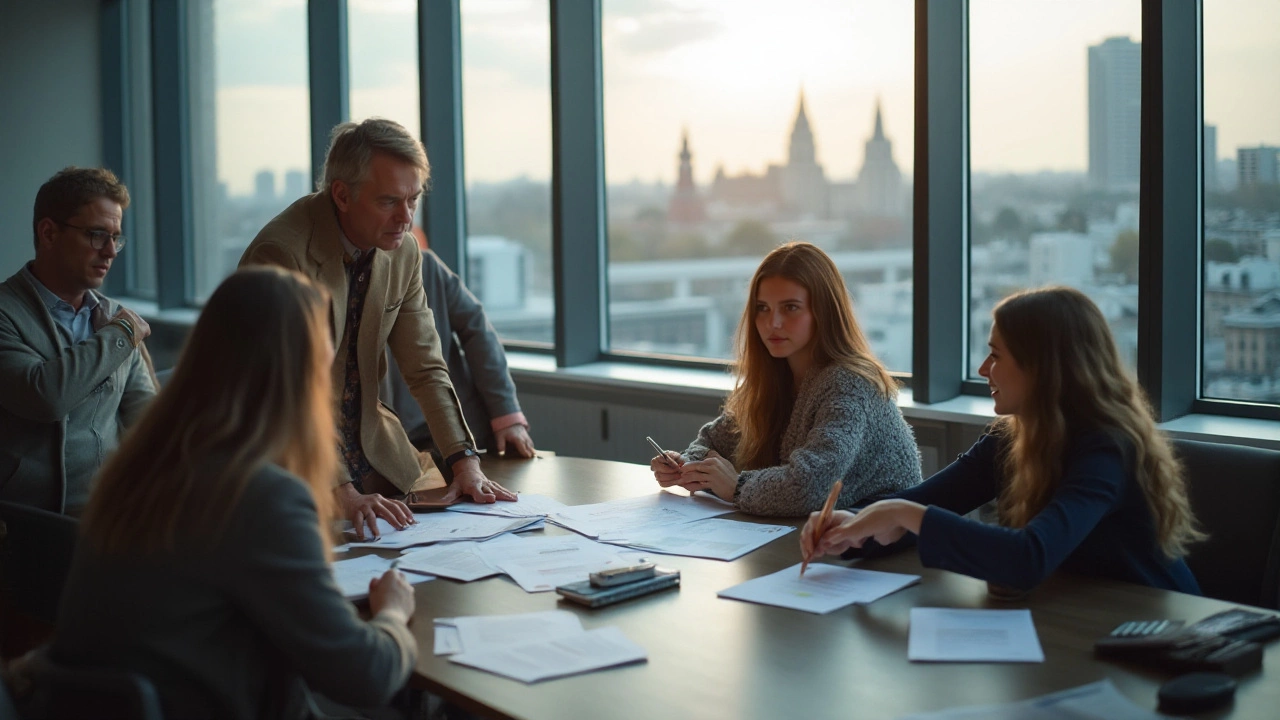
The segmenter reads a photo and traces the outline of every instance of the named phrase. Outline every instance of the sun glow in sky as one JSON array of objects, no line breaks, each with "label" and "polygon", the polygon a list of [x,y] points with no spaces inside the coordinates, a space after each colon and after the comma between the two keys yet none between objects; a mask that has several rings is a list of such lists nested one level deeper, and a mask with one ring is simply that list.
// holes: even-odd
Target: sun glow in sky
[{"label": "sun glow in sky", "polygon": [[[731,175],[785,161],[788,140],[802,87],[820,161],[831,179],[851,179],[860,167],[878,99],[898,166],[909,176],[913,158],[914,2],[900,0],[603,0],[602,27],[607,181],[674,182],[681,131],[689,129],[697,181],[707,183],[720,165]],[[971,154],[974,170],[1028,172],[1043,170],[1085,171],[1087,155],[1087,47],[1115,35],[1141,41],[1140,2],[1133,0],[970,0]],[[214,0],[218,175],[234,194],[249,193],[256,171],[308,168],[309,142],[305,0]],[[462,0],[464,142],[468,182],[549,178],[551,167],[549,0]],[[1280,144],[1280,87],[1280,3],[1275,0],[1207,0],[1205,10],[1205,121],[1218,125],[1218,155],[1233,158],[1238,145]],[[388,116],[415,130],[418,123],[416,4],[413,0],[349,0],[349,28],[352,116]]]}]

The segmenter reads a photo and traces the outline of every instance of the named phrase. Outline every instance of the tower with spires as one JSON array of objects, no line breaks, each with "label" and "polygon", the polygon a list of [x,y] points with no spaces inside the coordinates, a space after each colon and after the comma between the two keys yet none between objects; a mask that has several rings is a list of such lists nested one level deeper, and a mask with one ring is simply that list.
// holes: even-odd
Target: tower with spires
[{"label": "tower with spires", "polygon": [[881,217],[899,217],[904,214],[905,198],[901,173],[892,156],[892,142],[884,135],[881,105],[877,98],[873,134],[865,143],[864,162],[857,178],[855,192],[855,209],[858,215]]},{"label": "tower with spires", "polygon": [[828,214],[828,185],[823,168],[817,161],[814,135],[807,116],[803,88],[800,94],[797,114],[790,137],[787,164],[782,168],[781,179],[783,204],[790,210],[801,215],[816,218],[825,218]]},{"label": "tower with spires", "polygon": [[681,150],[678,156],[679,160],[678,178],[675,190],[670,200],[668,210],[668,220],[673,223],[686,224],[693,224],[704,221],[706,217],[705,207],[699,195],[693,178],[692,158],[689,143],[687,127],[683,132]]}]

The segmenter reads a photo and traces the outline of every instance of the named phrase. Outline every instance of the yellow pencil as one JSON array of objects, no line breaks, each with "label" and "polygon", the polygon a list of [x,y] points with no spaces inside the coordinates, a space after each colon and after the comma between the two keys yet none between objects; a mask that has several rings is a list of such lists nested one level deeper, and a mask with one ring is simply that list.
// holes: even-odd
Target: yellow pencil
[{"label": "yellow pencil", "polygon": [[[825,533],[833,511],[837,499],[842,488],[842,480],[837,480],[832,487],[830,492],[818,517],[815,529],[814,538],[815,544]],[[807,555],[803,560],[800,575],[802,578],[812,556]]]}]

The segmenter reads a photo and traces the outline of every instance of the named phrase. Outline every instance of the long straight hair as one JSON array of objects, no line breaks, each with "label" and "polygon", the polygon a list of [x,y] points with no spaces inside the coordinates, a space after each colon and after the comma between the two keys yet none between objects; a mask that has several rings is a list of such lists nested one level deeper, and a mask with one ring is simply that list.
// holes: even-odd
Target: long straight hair
[{"label": "long straight hair", "polygon": [[1195,526],[1182,471],[1165,436],[1156,426],[1144,392],[1123,367],[1105,318],[1085,294],[1063,286],[1020,292],[1002,300],[994,310],[994,328],[1030,384],[1019,415],[999,417],[994,430],[1008,439],[1001,465],[1006,482],[997,505],[1002,524],[1021,528],[1046,506],[1061,482],[1064,455],[1072,433],[1101,429],[1131,448],[1134,473],[1152,514],[1159,546],[1169,558],[1184,556],[1188,545],[1205,537]]},{"label": "long straight hair", "polygon": [[767,278],[783,278],[799,284],[808,291],[810,310],[814,319],[812,373],[833,363],[843,366],[865,379],[887,398],[896,396],[898,386],[873,353],[855,318],[851,300],[843,279],[831,258],[815,245],[805,242],[789,242],[776,248],[765,257],[752,278],[746,305],[736,332],[735,387],[726,401],[725,414],[735,422],[740,435],[734,457],[740,469],[756,469],[780,464],[781,441],[791,414],[796,390],[787,360],[771,357],[756,327],[756,304],[760,283]]},{"label": "long straight hair", "polygon": [[250,478],[263,466],[272,462],[307,482],[319,511],[321,533],[328,554],[327,522],[332,514],[331,488],[338,469],[329,371],[332,360],[327,294],[297,273],[271,267],[242,269],[225,280],[209,299],[187,341],[173,375],[97,477],[82,523],[83,538],[103,553],[150,553],[172,551],[177,545],[210,547],[223,532]]}]

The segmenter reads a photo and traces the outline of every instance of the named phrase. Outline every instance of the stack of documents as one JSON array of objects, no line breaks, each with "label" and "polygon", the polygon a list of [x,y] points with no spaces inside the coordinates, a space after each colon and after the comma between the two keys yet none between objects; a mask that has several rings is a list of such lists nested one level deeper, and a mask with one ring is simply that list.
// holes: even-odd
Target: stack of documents
[{"label": "stack of documents", "polygon": [[520,493],[515,501],[502,501],[486,504],[482,504],[465,501],[445,508],[451,512],[457,512],[508,517],[544,517],[565,510],[569,507],[555,499],[542,495]]},{"label": "stack of documents", "polygon": [[440,618],[435,620],[435,655],[451,655],[450,661],[529,683],[647,660],[647,653],[616,628],[608,627],[585,631],[576,615],[562,610],[513,615]]},{"label": "stack of documents", "polygon": [[[400,568],[407,571],[445,577],[463,582],[469,582],[502,573],[499,569],[488,564],[479,552],[480,543],[469,541],[442,543],[421,549],[411,548],[402,551]],[[520,541],[520,537],[510,534],[504,534],[484,542],[488,544],[498,545],[505,542]]]},{"label": "stack of documents", "polygon": [[1044,662],[1044,655],[1028,609],[997,610],[979,609],[911,608],[908,659],[912,661],[975,662]]},{"label": "stack of documents", "polygon": [[799,564],[772,574],[753,579],[719,592],[718,597],[735,599],[793,609],[818,614],[825,614],[853,603],[866,604],[918,582],[921,576],[848,568],[826,564],[811,564],[802,578]]},{"label": "stack of documents", "polygon": [[[334,578],[345,597],[350,600],[367,598],[370,581],[383,575],[391,566],[393,560],[373,555],[367,555],[358,558],[333,562],[331,566]],[[412,585],[435,579],[430,576],[414,574],[404,576]]]},{"label": "stack of documents", "polygon": [[486,564],[503,572],[528,592],[549,592],[559,585],[587,580],[591,572],[616,567],[630,566],[643,561],[642,555],[573,535],[522,539],[510,542],[480,544],[474,549]]},{"label": "stack of documents", "polygon": [[380,537],[375,540],[348,543],[345,547],[369,547],[383,549],[399,549],[438,542],[487,539],[504,533],[536,529],[542,527],[542,517],[516,518],[460,513],[437,512],[413,514],[416,522],[399,531],[381,518],[377,520]]},{"label": "stack of documents", "polygon": [[606,540],[612,537],[624,538],[633,532],[694,521],[734,512],[733,505],[713,497],[700,495],[685,496],[667,492],[660,492],[642,496],[586,505],[573,506],[547,516],[552,522],[591,538]]},{"label": "stack of documents", "polygon": [[637,529],[621,533],[610,532],[600,538],[605,542],[658,553],[732,561],[794,530],[791,526],[770,525],[717,518],[708,519],[653,528]]},{"label": "stack of documents", "polygon": [[1138,706],[1117,690],[1109,679],[1037,698],[1006,704],[951,709],[907,716],[899,720],[1164,720],[1164,716]]}]

